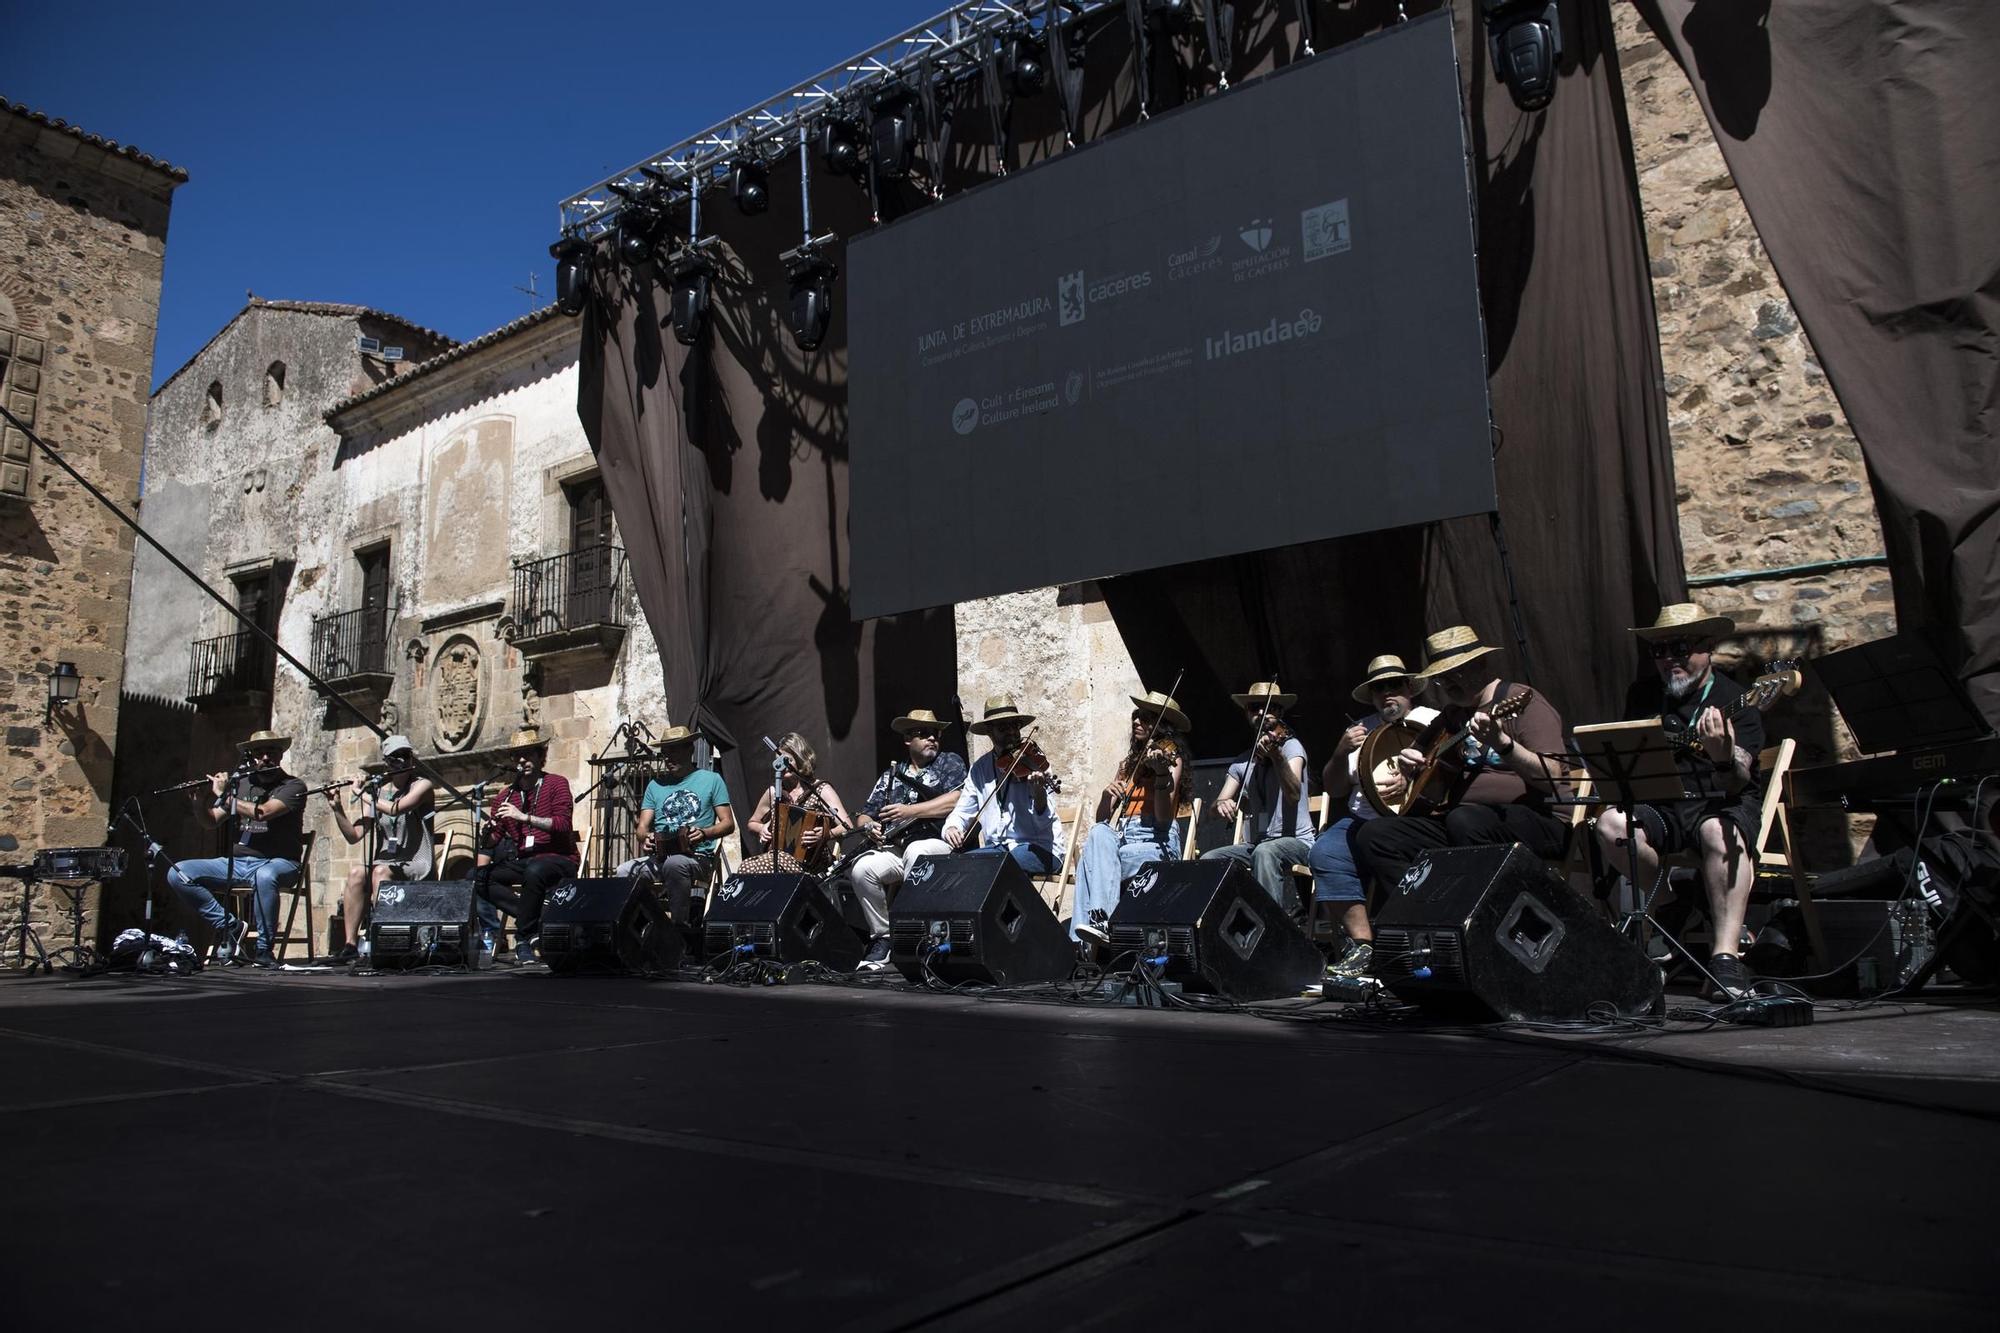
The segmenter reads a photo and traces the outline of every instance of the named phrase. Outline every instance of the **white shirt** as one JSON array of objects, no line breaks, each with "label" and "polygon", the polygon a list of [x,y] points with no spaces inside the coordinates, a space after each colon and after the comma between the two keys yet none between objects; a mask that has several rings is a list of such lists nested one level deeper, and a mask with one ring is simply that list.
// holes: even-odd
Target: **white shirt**
[{"label": "white shirt", "polygon": [[996,785],[998,771],[991,751],[974,761],[955,807],[946,822],[946,829],[969,829],[974,813],[985,802],[980,817],[980,832],[984,846],[1008,846],[1024,842],[1048,847],[1058,859],[1066,859],[1066,832],[1047,793],[1043,793],[1040,810],[1036,809],[1036,786],[1022,778],[1009,781],[1004,791],[989,802],[986,798]]}]

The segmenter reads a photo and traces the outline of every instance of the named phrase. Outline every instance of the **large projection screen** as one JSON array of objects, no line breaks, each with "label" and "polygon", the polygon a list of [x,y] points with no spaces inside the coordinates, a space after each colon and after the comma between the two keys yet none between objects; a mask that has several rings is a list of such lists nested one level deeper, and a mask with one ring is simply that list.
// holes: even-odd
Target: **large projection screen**
[{"label": "large projection screen", "polygon": [[1496,507],[1461,97],[1448,14],[1442,11],[1141,124],[853,239],[847,253],[853,614],[864,617],[1491,510]]}]

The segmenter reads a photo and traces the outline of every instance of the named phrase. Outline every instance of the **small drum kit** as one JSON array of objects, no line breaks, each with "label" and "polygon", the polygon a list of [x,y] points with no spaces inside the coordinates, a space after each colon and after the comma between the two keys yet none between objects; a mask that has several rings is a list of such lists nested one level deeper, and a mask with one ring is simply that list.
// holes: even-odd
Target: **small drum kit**
[{"label": "small drum kit", "polygon": [[[92,952],[81,940],[86,889],[90,884],[109,882],[122,876],[128,863],[125,848],[115,846],[47,848],[35,853],[30,863],[0,864],[0,878],[12,878],[23,883],[20,921],[0,936],[0,964],[32,972],[36,968],[51,974],[57,965],[79,969],[89,966]],[[52,950],[46,948],[31,918],[33,893],[37,884],[49,884],[65,895],[72,928],[72,944]],[[0,852],[16,851],[18,844],[11,835],[0,835]]]}]

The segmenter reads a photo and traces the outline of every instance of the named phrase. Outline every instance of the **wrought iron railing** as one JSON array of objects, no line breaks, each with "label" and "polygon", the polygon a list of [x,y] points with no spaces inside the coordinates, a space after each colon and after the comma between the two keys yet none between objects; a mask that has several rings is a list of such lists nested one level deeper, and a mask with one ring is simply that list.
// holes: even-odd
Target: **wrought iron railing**
[{"label": "wrought iron railing", "polygon": [[365,674],[387,673],[388,611],[382,607],[360,607],[352,610],[314,618],[311,657],[313,670],[323,678],[334,679]]},{"label": "wrought iron railing", "polygon": [[513,613],[521,637],[532,637],[595,626],[625,626],[629,584],[624,550],[613,545],[602,544],[517,564],[514,568]]},{"label": "wrought iron railing", "polygon": [[242,631],[192,642],[187,694],[190,699],[206,698],[230,692],[267,688],[270,681],[272,657],[262,637],[248,631]]}]

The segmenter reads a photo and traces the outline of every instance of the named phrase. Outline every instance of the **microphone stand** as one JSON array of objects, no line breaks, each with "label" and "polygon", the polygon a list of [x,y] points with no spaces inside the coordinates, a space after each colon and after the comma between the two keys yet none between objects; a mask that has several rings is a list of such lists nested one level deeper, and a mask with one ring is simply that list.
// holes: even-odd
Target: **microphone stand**
[{"label": "microphone stand", "polygon": [[[135,796],[128,799],[115,814],[111,831],[115,832],[117,825],[123,822],[136,834],[144,851],[146,862],[143,926],[144,941],[139,958],[139,970],[149,973],[153,967],[154,876],[165,864],[165,848],[153,839],[145,822],[140,798]],[[184,790],[195,784],[205,784],[207,779],[196,779],[164,790],[169,791]]]}]

